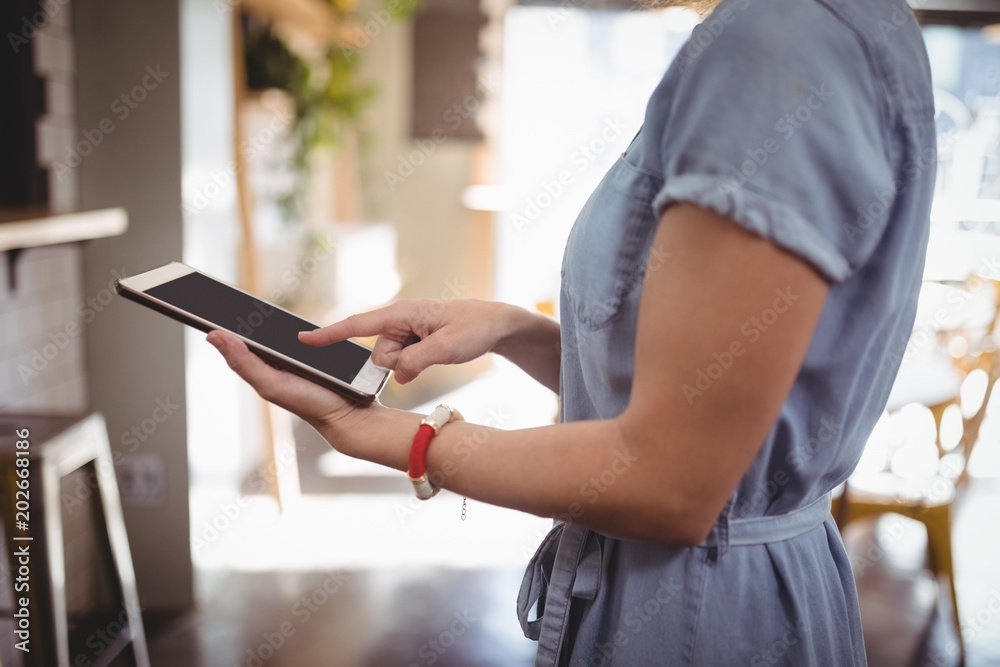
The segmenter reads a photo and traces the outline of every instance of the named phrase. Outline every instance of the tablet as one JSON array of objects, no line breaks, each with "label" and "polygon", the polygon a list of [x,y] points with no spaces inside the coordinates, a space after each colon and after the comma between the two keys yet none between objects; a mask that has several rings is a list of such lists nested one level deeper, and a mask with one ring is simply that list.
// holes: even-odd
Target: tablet
[{"label": "tablet", "polygon": [[179,262],[173,262],[155,269],[115,281],[115,288],[121,296],[203,331],[224,330],[242,339],[249,349],[273,366],[296,374],[359,402],[373,401],[384,386],[390,371],[371,362],[371,349],[349,339],[321,347],[313,347],[298,341],[297,332],[316,329],[317,325],[307,321],[282,308]]}]

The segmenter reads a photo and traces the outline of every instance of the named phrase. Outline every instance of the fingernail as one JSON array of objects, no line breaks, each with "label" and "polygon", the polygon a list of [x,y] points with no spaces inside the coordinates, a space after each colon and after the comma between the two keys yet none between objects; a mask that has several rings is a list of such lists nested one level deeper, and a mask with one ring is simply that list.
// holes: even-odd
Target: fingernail
[{"label": "fingernail", "polygon": [[215,338],[207,338],[208,342],[214,346],[217,350],[222,351],[225,345],[225,339],[220,337]]},{"label": "fingernail", "polygon": [[309,331],[301,331],[297,333],[298,338],[300,338],[304,335],[310,333]]}]

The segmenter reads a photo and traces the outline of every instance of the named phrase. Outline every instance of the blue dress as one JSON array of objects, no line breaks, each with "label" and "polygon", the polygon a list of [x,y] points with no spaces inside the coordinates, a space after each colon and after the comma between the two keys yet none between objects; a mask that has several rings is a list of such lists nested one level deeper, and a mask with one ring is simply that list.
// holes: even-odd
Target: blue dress
[{"label": "blue dress", "polygon": [[[557,523],[529,565],[519,598],[519,615],[526,635],[538,640],[537,665],[865,665],[865,656],[855,584],[846,552],[829,512],[831,490],[849,476],[885,403],[913,324],[927,240],[936,162],[934,116],[929,67],[920,30],[905,0],[724,0],[693,34],[651,96],[642,129],[590,198],[570,234],[563,263],[561,391],[563,421],[615,418],[627,407],[632,383],[637,316],[645,266],[665,261],[650,244],[663,211],[674,202],[692,202],[717,212],[803,259],[830,283],[827,300],[800,371],[780,414],[704,544],[680,547],[615,539],[573,524]],[[747,345],[762,331],[752,323],[740,331]],[[693,383],[690,400],[706,385]]]}]

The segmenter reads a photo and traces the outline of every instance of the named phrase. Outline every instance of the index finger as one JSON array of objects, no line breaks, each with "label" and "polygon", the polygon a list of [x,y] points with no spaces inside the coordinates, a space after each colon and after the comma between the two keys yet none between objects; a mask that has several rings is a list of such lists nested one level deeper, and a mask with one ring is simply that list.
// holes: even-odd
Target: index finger
[{"label": "index finger", "polygon": [[393,332],[399,328],[400,319],[399,314],[394,312],[393,305],[364,313],[352,315],[338,322],[310,331],[300,332],[298,336],[300,341],[311,346],[322,346],[341,341],[347,338],[373,336]]}]

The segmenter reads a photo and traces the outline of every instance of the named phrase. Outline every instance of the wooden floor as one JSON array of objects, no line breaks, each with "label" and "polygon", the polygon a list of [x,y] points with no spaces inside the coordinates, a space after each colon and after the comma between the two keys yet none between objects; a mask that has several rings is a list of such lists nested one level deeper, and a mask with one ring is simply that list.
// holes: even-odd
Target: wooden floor
[{"label": "wooden floor", "polygon": [[440,667],[514,667],[533,664],[534,643],[523,638],[513,611],[522,572],[420,569],[390,572],[262,573],[219,573],[204,575],[200,583],[205,601],[200,610],[172,620],[151,619],[151,659],[154,667],[253,667],[263,664],[273,667],[335,667],[436,665]]},{"label": "wooden floor", "polygon": [[[521,576],[520,570],[466,570],[427,568],[393,570],[293,573],[203,572],[198,575],[200,609],[172,619],[150,618],[151,657],[154,667],[311,667],[530,666],[535,644],[522,638],[513,607]],[[923,567],[924,534],[919,526],[893,523],[890,516],[879,526],[862,524],[845,535],[856,567],[865,564],[858,580],[869,660],[873,667],[941,667],[958,664],[958,656],[950,647],[953,637],[949,605]],[[961,612],[967,635],[968,667],[1000,665],[1000,518],[1000,480],[976,480],[957,513],[954,540]]]}]

